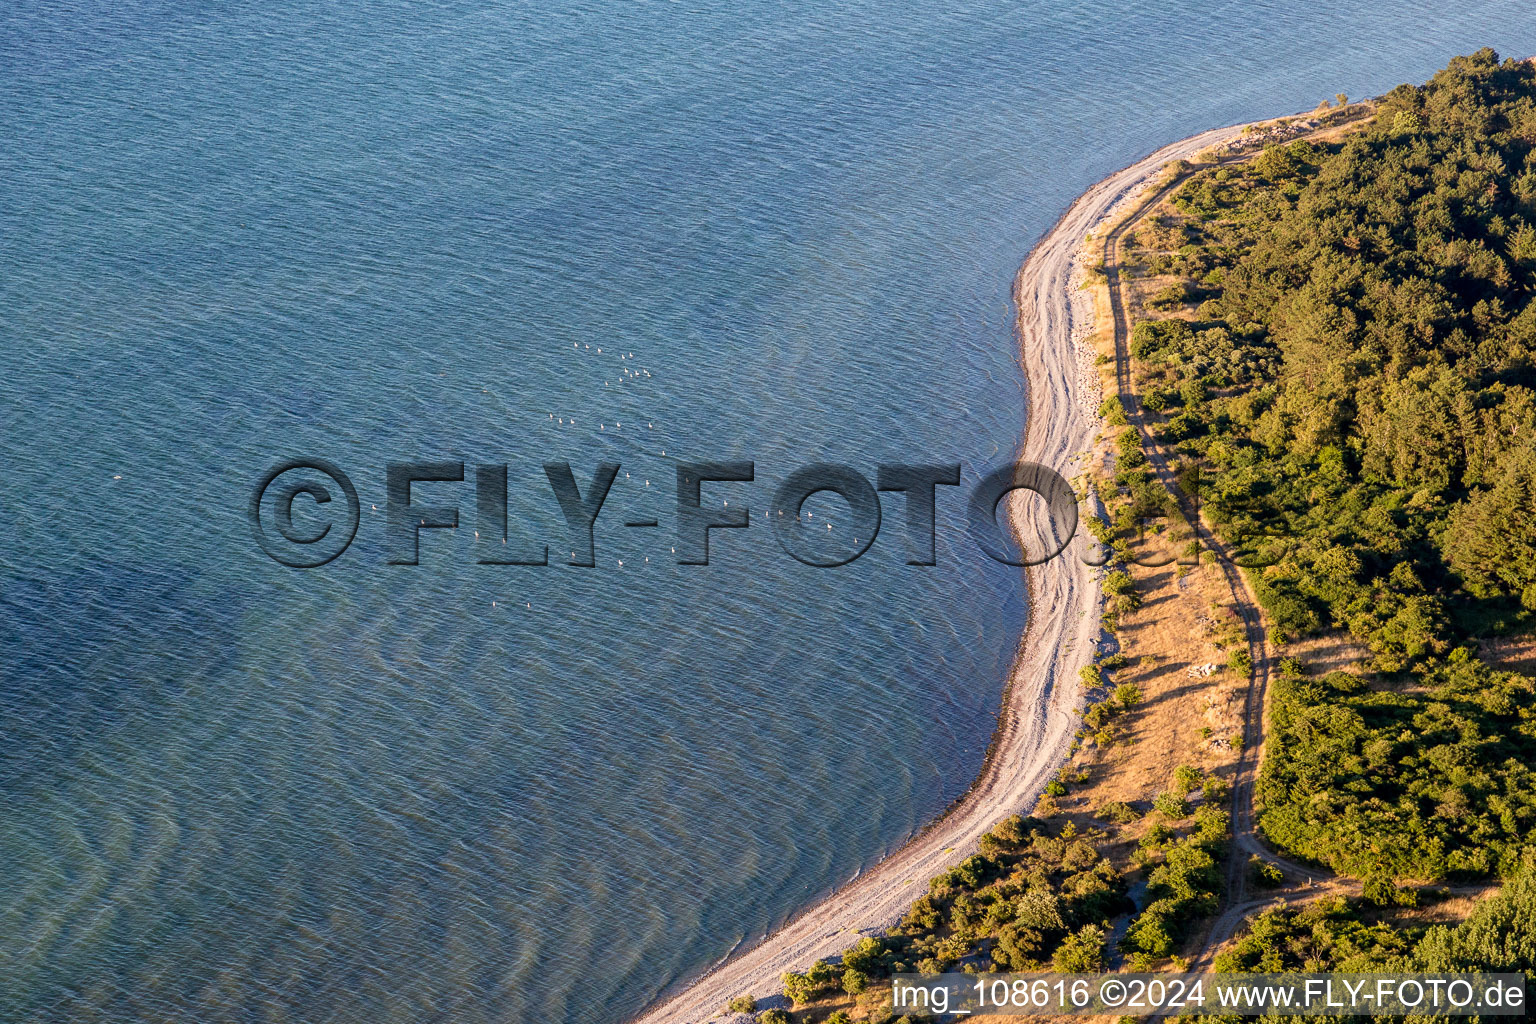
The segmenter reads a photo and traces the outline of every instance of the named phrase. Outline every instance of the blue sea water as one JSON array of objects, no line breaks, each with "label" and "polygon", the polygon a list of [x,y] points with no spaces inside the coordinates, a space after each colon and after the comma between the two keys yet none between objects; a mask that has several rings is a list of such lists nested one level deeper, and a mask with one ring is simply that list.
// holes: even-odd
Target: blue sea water
[{"label": "blue sea water", "polygon": [[[968,483],[1016,450],[1026,410],[1010,325],[1009,284],[1029,246],[1085,186],[1162,144],[1200,130],[1422,79],[1457,52],[1536,53],[1536,16],[1527,2],[1253,2],[838,4],[382,2],[9,2],[0,13],[0,1013],[4,1021],[613,1022],[878,859],[964,791],[979,766],[1026,611],[1018,571],[985,560],[961,528],[962,492],[940,489],[937,567],[908,566],[898,497],[871,552],[840,570],[804,567],[781,551],[765,518],[777,482],[805,463],[962,462]],[[546,568],[476,565],[473,482],[418,484],[417,500],[460,507],[460,530],[424,532],[418,567],[387,565],[384,466],[411,459],[508,464],[514,517],[554,550]],[[252,487],[271,465],[297,455],[329,459],[356,480],[362,520],[353,546],[327,567],[289,570],[262,554],[245,513]],[[708,501],[750,506],[753,526],[714,534],[709,567],[677,566],[672,512],[677,458],[756,461],[754,482],[707,485]],[[597,567],[572,568],[542,463],[569,460],[582,487],[602,460],[623,465],[596,530]],[[821,495],[809,507],[847,541],[840,503]]]}]

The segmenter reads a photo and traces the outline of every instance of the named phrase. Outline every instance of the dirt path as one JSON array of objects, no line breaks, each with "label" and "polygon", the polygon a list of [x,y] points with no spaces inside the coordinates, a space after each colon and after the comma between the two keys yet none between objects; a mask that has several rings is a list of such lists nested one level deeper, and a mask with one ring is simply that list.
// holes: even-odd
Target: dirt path
[{"label": "dirt path", "polygon": [[[1098,630],[1097,572],[1072,556],[1068,553],[1028,571],[1029,625],[1012,668],[991,750],[977,783],[944,816],[881,862],[798,914],[780,929],[741,948],[696,979],[671,988],[635,1019],[635,1024],[698,1024],[724,1015],[726,1001],[744,993],[764,998],[778,992],[780,974],[841,953],[861,935],[885,930],[899,918],[932,877],[972,853],[981,834],[1006,815],[1028,809],[1063,760],[1076,720],[1078,669],[1091,658]],[[1095,185],[1077,200],[1031,252],[1016,281],[1020,350],[1028,384],[1029,415],[1021,458],[1047,465],[1070,478],[1070,463],[1088,447],[1098,426],[1074,342],[1074,319],[1072,267],[1083,240],[1121,198],[1151,179],[1167,162],[1186,158],[1239,133],[1241,126],[1208,131],[1164,148]]]},{"label": "dirt path", "polygon": [[[1280,900],[1301,901],[1332,893],[1359,894],[1359,883],[1282,858],[1263,844],[1256,833],[1254,818],[1254,786],[1265,743],[1264,723],[1269,683],[1275,668],[1256,597],[1234,561],[1231,550],[1212,531],[1192,499],[1177,484],[1169,465],[1168,453],[1149,431],[1146,413],[1133,386],[1129,356],[1130,324],[1121,276],[1123,238],[1191,174],[1213,164],[1198,165],[1150,192],[1102,239],[1102,255],[1113,320],[1117,384],[1130,423],[1137,429],[1151,467],[1194,529],[1203,549],[1215,551],[1222,574],[1244,626],[1253,668],[1244,706],[1244,742],[1232,779],[1232,819],[1233,847],[1226,866],[1226,899],[1223,912],[1211,923],[1198,953],[1192,958],[1191,970],[1208,968],[1216,949],[1232,938],[1249,915]],[[1280,867],[1286,875],[1286,886],[1261,895],[1250,893],[1246,865],[1250,854],[1257,854]],[[1224,165],[1253,158],[1253,154],[1224,157],[1215,163]]]}]

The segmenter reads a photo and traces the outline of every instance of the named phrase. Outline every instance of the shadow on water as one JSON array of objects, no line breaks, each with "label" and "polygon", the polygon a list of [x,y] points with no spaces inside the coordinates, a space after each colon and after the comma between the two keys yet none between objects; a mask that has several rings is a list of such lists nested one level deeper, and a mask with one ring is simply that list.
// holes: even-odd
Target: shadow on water
[{"label": "shadow on water", "polygon": [[194,572],[177,568],[107,564],[93,566],[50,579],[15,577],[0,583],[0,786],[13,791],[50,774],[51,770],[132,718],[152,718],[171,707],[195,681],[223,671],[236,657],[235,627],[243,612],[238,596],[223,592],[216,598],[196,592]]}]

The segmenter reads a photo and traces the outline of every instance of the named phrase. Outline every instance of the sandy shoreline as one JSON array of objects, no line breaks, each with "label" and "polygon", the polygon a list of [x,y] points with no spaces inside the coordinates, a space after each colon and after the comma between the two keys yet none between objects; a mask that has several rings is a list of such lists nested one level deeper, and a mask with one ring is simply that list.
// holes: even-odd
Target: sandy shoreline
[{"label": "sandy shoreline", "polygon": [[[723,1009],[730,998],[746,993],[762,998],[778,993],[780,974],[841,953],[861,935],[882,931],[897,921],[933,876],[972,853],[980,836],[1002,817],[1028,809],[1064,759],[1076,719],[1078,669],[1090,659],[1098,631],[1098,573],[1075,556],[1078,541],[1065,554],[1026,572],[1030,617],[1009,674],[997,728],[981,772],[971,789],[941,817],[896,851],[757,942],[745,946],[693,980],[673,987],[633,1020],[635,1024],[695,1024],[731,1016]],[[1084,268],[1083,239],[1171,161],[1186,158],[1241,133],[1242,125],[1203,132],[1165,147],[1096,184],[1078,198],[1032,250],[1016,278],[1017,330],[1028,395],[1028,419],[1020,459],[1047,465],[1071,480],[1078,457],[1088,449],[1097,429],[1098,377],[1084,340],[1093,327],[1091,301],[1079,285]],[[1019,509],[1011,509],[1015,532],[1031,532]]]}]

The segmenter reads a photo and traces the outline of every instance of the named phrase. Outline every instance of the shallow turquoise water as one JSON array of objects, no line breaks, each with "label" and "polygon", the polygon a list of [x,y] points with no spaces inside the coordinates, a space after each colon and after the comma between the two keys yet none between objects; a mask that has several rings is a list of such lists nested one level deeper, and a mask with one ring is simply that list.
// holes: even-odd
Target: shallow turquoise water
[{"label": "shallow turquoise water", "polygon": [[[1525,3],[1246,3],[882,5],[561,4],[536,10],[468,3],[50,4],[19,0],[0,13],[0,518],[0,864],[0,1020],[620,1021],[658,991],[872,862],[962,792],[979,765],[1024,611],[1019,576],[980,557],[960,525],[961,496],[941,490],[938,567],[907,567],[896,502],[871,553],[845,569],[813,570],[787,558],[764,525],[715,535],[711,567],[678,567],[670,551],[674,458],[755,459],[758,480],[710,492],[763,513],[784,474],[807,462],[960,461],[969,481],[1016,448],[1024,402],[1009,326],[1008,285],[1029,245],[1085,186],[1161,144],[1202,129],[1421,79],[1458,51],[1536,52],[1536,20]],[[557,549],[548,568],[476,566],[472,485],[430,484],[420,494],[459,505],[464,528],[425,536],[420,567],[385,565],[384,464],[414,458],[510,463],[514,510]],[[324,569],[286,570],[261,555],[244,515],[249,489],[271,464],[295,454],[329,458],[357,481],[363,521],[353,548]],[[568,459],[583,485],[599,460],[624,464],[598,528],[596,569],[560,565],[560,521],[539,465]],[[654,514],[657,531],[621,525]]]}]

